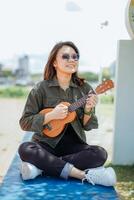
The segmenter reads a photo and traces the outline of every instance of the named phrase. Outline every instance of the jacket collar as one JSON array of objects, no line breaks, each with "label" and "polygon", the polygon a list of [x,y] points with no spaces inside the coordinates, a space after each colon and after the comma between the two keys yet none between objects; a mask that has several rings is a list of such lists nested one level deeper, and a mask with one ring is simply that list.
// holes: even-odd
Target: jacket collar
[{"label": "jacket collar", "polygon": [[[59,85],[58,81],[56,77],[52,78],[54,79],[49,80],[48,86],[50,87],[55,86],[59,86]],[[71,79],[70,84],[70,86],[72,87],[76,87],[74,88],[78,87]]]}]

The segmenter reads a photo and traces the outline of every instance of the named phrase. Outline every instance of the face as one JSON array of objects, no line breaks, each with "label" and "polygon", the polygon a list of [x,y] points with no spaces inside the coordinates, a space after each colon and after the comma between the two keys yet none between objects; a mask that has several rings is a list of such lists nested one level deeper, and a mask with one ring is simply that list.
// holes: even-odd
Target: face
[{"label": "face", "polygon": [[68,46],[63,46],[58,52],[56,58],[56,60],[54,62],[54,66],[57,72],[60,72],[68,74],[72,74],[76,72],[78,67],[78,56],[74,49],[72,47]]}]

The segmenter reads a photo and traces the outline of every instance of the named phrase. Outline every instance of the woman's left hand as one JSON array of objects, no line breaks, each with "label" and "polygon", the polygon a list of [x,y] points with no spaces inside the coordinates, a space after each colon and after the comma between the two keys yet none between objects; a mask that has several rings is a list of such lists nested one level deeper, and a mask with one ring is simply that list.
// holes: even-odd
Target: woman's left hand
[{"label": "woman's left hand", "polygon": [[95,94],[89,94],[88,98],[86,99],[85,110],[86,112],[90,112],[91,109],[95,107],[98,102],[98,96]]}]

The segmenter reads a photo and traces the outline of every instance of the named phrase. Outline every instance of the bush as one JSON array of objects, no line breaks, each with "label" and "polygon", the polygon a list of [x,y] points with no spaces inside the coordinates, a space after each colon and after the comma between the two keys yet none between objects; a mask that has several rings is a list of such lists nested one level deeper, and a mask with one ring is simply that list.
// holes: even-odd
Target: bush
[{"label": "bush", "polygon": [[111,95],[106,95],[100,96],[100,102],[104,104],[109,104],[114,103],[114,97],[111,93]]},{"label": "bush", "polygon": [[15,86],[11,86],[13,87],[1,88],[0,91],[0,97],[4,97],[17,98],[26,97],[27,96],[29,92],[28,88]]}]

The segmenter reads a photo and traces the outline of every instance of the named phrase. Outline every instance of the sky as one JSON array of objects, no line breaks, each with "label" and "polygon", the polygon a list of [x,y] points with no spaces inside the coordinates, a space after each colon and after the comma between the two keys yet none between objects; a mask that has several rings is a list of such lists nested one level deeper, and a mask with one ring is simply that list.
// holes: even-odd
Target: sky
[{"label": "sky", "polygon": [[[110,65],[116,58],[117,46],[117,41],[123,39],[130,39],[125,24],[125,11],[127,0],[103,0],[99,1],[87,0],[72,0],[74,1],[66,0],[0,0],[0,60],[12,58],[17,55],[30,54],[48,54],[52,48],[57,42],[69,40],[73,41],[79,49],[81,57],[80,58],[81,65],[91,68],[94,71],[99,71],[100,66]],[[106,22],[106,25],[100,26],[103,23]]]}]

